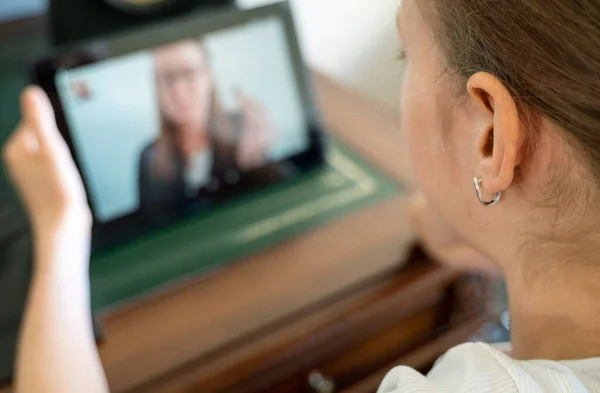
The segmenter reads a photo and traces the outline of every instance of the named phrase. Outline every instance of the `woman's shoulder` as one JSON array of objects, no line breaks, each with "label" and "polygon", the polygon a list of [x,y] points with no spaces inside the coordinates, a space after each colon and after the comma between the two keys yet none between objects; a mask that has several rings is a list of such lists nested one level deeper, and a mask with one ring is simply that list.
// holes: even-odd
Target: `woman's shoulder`
[{"label": "woman's shoulder", "polygon": [[450,350],[438,360],[429,375],[425,376],[407,367],[398,367],[392,370],[385,378],[378,392],[383,393],[414,393],[423,391],[440,392],[482,393],[493,392],[518,392],[504,364],[511,360],[500,351],[486,344],[469,343],[461,345]]},{"label": "woman's shoulder", "polygon": [[142,170],[145,168],[150,168],[156,165],[159,148],[159,144],[158,141],[151,141],[147,145],[143,147],[139,156],[139,163]]},{"label": "woman's shoulder", "polygon": [[157,150],[158,141],[152,141],[143,147],[140,157],[141,157],[143,161],[144,159],[148,160],[149,159],[155,155]]},{"label": "woman's shoulder", "polygon": [[[589,372],[590,368],[580,369],[569,367],[568,362],[538,361],[519,361],[513,359],[496,347],[481,343],[469,343],[453,348],[440,358],[428,376],[424,376],[416,371],[406,367],[399,367],[391,371],[384,380],[378,393],[413,393],[425,391],[436,392],[487,393],[509,392],[522,393],[545,393],[588,392],[600,390],[600,379],[591,377]],[[600,360],[594,359],[586,362],[598,362],[590,367],[596,371],[596,376],[600,376]]]}]

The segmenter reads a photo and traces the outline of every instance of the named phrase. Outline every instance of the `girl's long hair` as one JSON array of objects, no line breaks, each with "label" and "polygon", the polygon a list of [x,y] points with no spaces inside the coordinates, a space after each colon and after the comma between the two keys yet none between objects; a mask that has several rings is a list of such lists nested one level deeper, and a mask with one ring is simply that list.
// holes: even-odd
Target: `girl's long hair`
[{"label": "girl's long hair", "polygon": [[[154,173],[161,179],[172,179],[178,175],[177,172],[178,164],[184,163],[183,146],[178,145],[179,137],[177,139],[178,127],[167,119],[161,109],[160,112],[160,135],[156,142],[156,159],[154,165]],[[217,156],[223,159],[232,160],[231,154],[233,143],[232,124],[219,99],[214,85],[210,95],[211,105],[209,110],[208,133],[209,144]],[[205,52],[206,58],[209,58],[204,44],[199,42],[199,49]]]}]

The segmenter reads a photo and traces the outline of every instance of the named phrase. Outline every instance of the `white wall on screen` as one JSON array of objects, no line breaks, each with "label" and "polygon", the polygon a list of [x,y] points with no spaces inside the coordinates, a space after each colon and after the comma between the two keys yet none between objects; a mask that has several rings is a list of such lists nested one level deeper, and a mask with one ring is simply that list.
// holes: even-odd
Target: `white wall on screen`
[{"label": "white wall on screen", "polygon": [[252,23],[236,28],[219,32],[206,38],[205,42],[210,55],[212,69],[216,79],[218,95],[227,111],[238,113],[239,109],[235,94],[236,89],[240,89],[243,93],[255,100],[268,110],[268,114],[277,131],[277,142],[270,151],[270,159],[277,160],[297,152],[306,146],[306,123],[303,115],[301,98],[296,88],[292,64],[288,55],[289,50],[283,25],[277,18]]},{"label": "white wall on screen", "polygon": [[[114,60],[109,64],[97,64],[78,70],[62,73],[59,78],[63,94],[68,100],[66,113],[72,130],[79,130],[73,136],[83,168],[87,174],[90,189],[96,203],[94,207],[99,220],[106,220],[135,211],[139,206],[138,190],[139,158],[144,147],[157,137],[159,132],[153,57],[146,52]],[[70,94],[69,82],[81,80],[89,84],[92,94],[92,99],[83,101]]]}]

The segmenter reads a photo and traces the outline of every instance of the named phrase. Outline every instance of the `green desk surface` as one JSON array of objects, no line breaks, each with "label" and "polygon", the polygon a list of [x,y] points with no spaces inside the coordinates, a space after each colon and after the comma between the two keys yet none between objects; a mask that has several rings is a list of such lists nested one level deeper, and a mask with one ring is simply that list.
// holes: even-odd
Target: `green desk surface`
[{"label": "green desk surface", "polygon": [[[100,311],[139,297],[155,289],[178,280],[216,268],[300,234],[312,228],[384,199],[398,191],[398,186],[386,178],[375,168],[333,140],[327,166],[296,181],[263,191],[224,206],[213,213],[186,221],[161,232],[94,257],[91,264],[92,296],[93,310]],[[0,142],[4,141],[19,120],[18,102],[19,91],[29,83],[26,65],[33,52],[44,50],[44,41],[32,39],[0,48]],[[11,213],[11,226],[23,226],[26,219],[4,177],[0,177],[0,195],[2,203],[14,206]],[[20,55],[19,47],[30,49],[28,56]]]},{"label": "green desk surface", "polygon": [[221,267],[303,233],[311,229],[365,207],[382,201],[399,192],[399,186],[388,179],[374,167],[337,142],[332,141],[326,166],[293,181],[251,195],[233,203],[223,206],[212,213],[187,221],[141,240],[94,257],[91,266],[93,310],[100,311],[144,295],[169,283]]},{"label": "green desk surface", "polygon": [[[381,200],[397,191],[397,186],[383,176],[379,171],[338,143],[332,142],[327,166],[296,181],[264,191],[225,206],[213,213],[194,220],[190,220],[141,240],[94,257],[91,265],[93,310],[102,310],[139,296],[167,283],[209,270],[251,254],[358,209]],[[19,91],[29,82],[24,61],[0,62],[0,142],[4,141],[19,120],[18,102]],[[23,225],[25,218],[5,178],[0,176],[0,194],[5,202],[14,206],[11,225]]]}]

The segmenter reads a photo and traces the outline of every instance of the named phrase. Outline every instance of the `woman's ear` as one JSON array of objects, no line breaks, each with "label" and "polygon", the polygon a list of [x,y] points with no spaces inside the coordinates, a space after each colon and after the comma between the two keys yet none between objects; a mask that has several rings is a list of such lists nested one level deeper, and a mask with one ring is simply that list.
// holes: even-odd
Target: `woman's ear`
[{"label": "woman's ear", "polygon": [[516,169],[520,165],[525,152],[525,146],[526,134],[520,120],[518,108],[512,96],[503,84],[492,74],[481,72],[470,77],[467,86],[469,100],[475,116],[478,129],[478,141],[475,154],[477,158],[474,176],[481,178],[483,191],[487,194],[492,195],[504,191],[509,188],[514,179]]}]

